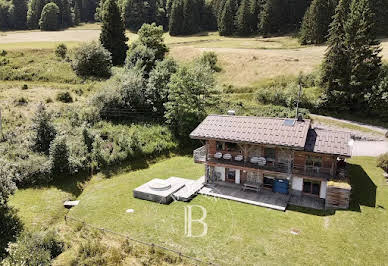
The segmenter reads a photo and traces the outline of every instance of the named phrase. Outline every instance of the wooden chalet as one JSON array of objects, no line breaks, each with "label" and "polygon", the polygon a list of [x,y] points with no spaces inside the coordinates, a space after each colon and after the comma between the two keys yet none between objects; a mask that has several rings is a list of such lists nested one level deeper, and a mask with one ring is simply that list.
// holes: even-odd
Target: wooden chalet
[{"label": "wooden chalet", "polygon": [[290,195],[295,206],[306,198],[321,200],[323,208],[348,208],[351,188],[346,171],[346,164],[345,160],[351,156],[350,133],[333,131],[312,128],[310,120],[254,117],[229,115],[210,115],[190,134],[191,138],[201,140],[205,145],[194,151],[194,161],[205,165],[205,179],[207,184],[232,184],[241,191],[270,192]]}]

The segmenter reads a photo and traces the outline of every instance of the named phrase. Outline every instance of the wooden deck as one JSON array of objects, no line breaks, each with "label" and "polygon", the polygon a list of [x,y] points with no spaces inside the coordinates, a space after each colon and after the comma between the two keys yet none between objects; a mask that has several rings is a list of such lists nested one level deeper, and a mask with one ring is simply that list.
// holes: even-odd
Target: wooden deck
[{"label": "wooden deck", "polygon": [[265,190],[262,190],[258,192],[248,191],[242,191],[240,185],[233,185],[229,184],[225,185],[215,184],[208,184],[200,190],[199,194],[215,197],[231,200],[263,207],[270,208],[276,210],[285,211],[289,200],[290,196]]}]

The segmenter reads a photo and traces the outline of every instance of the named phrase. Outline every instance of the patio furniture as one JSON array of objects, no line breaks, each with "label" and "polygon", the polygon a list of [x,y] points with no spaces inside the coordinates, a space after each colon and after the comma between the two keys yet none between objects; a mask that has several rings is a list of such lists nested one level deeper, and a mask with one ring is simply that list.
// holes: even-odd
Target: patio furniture
[{"label": "patio furniture", "polygon": [[251,190],[254,191],[259,192],[261,188],[261,184],[260,183],[247,181],[247,182],[244,183],[242,189],[243,191],[247,190]]},{"label": "patio furniture", "polygon": [[259,162],[259,157],[252,157],[250,160],[251,163],[255,164]]},{"label": "patio furniture", "polygon": [[235,159],[234,157],[235,161],[239,161],[239,162],[243,160],[243,156],[241,155],[237,155],[236,157],[235,155]]},{"label": "patio furniture", "polygon": [[232,155],[230,154],[224,154],[223,157],[223,159],[227,160],[231,160],[232,159]]},{"label": "patio furniture", "polygon": [[220,152],[218,152],[214,154],[214,158],[218,159],[222,158],[222,153]]}]

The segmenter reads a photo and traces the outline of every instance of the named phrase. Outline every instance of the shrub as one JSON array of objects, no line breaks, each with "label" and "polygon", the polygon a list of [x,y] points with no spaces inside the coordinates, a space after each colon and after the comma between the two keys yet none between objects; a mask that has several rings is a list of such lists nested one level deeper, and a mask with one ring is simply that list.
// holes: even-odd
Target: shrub
[{"label": "shrub", "polygon": [[56,100],[64,103],[69,103],[73,102],[73,99],[71,95],[68,91],[64,92],[59,92],[56,97]]},{"label": "shrub", "polygon": [[51,265],[51,260],[61,254],[63,250],[63,242],[58,239],[55,233],[51,231],[46,233],[45,232],[25,233],[18,237],[16,242],[10,244],[8,249],[9,255],[5,262],[11,265]]},{"label": "shrub", "polygon": [[386,172],[388,172],[388,153],[384,153],[386,154],[380,155],[377,159],[377,166],[381,168]]},{"label": "shrub", "polygon": [[50,144],[54,139],[56,135],[56,131],[51,121],[51,114],[47,112],[44,105],[40,104],[32,120],[32,127],[33,135],[32,140],[34,149],[39,152],[43,152],[48,153],[50,146]]},{"label": "shrub", "polygon": [[7,55],[7,51],[5,50],[1,50],[0,52],[0,56],[6,56]]},{"label": "shrub", "polygon": [[130,69],[131,68],[135,68],[144,72],[144,76],[148,77],[149,72],[154,68],[156,61],[155,52],[156,51],[142,44],[136,43],[134,43],[130,48],[127,54],[126,63],[126,67]]},{"label": "shrub", "polygon": [[65,59],[65,58],[67,54],[67,46],[64,44],[62,43],[57,46],[55,51],[55,55],[60,58]]},{"label": "shrub", "polygon": [[221,69],[217,64],[218,60],[217,55],[215,52],[204,52],[199,59],[199,62],[205,65],[208,65],[212,70],[216,72],[220,72],[221,70]]},{"label": "shrub", "polygon": [[45,5],[42,11],[40,20],[39,21],[39,25],[41,30],[49,31],[58,30],[59,28],[59,21],[58,17],[60,12],[59,8],[56,4],[51,2]]},{"label": "shrub", "polygon": [[72,66],[77,75],[82,76],[92,76],[104,78],[107,78],[111,76],[112,60],[110,53],[100,43],[94,42],[90,42],[92,43],[84,44],[76,50]]},{"label": "shrub", "polygon": [[63,173],[68,173],[70,169],[69,160],[69,149],[67,144],[66,139],[64,136],[60,136],[55,138],[52,142],[50,146],[49,154],[51,169],[52,174]]},{"label": "shrub", "polygon": [[28,89],[28,85],[26,84],[24,84],[21,89],[23,90],[27,90]]},{"label": "shrub", "polygon": [[105,254],[108,250],[108,248],[104,245],[97,239],[93,239],[93,240],[81,242],[80,246],[79,247],[77,256],[74,260],[74,265],[91,265],[89,266],[96,265],[107,265],[108,262],[106,257]]},{"label": "shrub", "polygon": [[22,96],[23,97],[20,97],[15,100],[15,104],[18,105],[24,105],[28,104],[28,99]]},{"label": "shrub", "polygon": [[4,58],[0,58],[0,66],[4,66],[8,65],[10,61],[8,60],[10,59]]},{"label": "shrub", "polygon": [[46,101],[45,101],[48,105],[48,103],[52,103],[53,101],[51,97],[46,98]]}]

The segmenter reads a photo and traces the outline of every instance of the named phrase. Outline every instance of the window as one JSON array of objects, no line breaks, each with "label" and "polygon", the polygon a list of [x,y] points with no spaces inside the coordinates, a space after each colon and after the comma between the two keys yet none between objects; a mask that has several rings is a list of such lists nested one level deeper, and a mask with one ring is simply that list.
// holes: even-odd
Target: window
[{"label": "window", "polygon": [[306,166],[317,167],[321,167],[322,165],[322,157],[310,156],[308,156],[306,160]]},{"label": "window", "polygon": [[303,185],[303,191],[304,193],[314,195],[319,196],[320,192],[320,182],[318,181],[304,180]]},{"label": "window", "polygon": [[218,141],[216,143],[216,150],[218,151],[222,151],[223,149],[223,143]]},{"label": "window", "polygon": [[268,161],[268,159],[274,161],[275,161],[276,158],[275,153],[276,153],[274,148],[265,148],[264,151],[264,156]]}]

